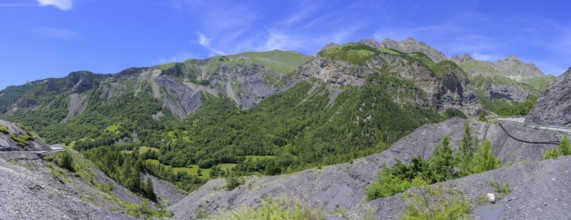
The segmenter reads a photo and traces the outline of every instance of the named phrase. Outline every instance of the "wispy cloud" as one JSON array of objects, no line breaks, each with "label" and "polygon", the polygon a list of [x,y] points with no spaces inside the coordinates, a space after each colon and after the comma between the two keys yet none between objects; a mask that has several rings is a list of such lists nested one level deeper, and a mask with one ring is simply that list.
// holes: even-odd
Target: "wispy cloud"
[{"label": "wispy cloud", "polygon": [[53,6],[63,11],[71,10],[73,7],[73,0],[38,0],[39,5],[42,6]]},{"label": "wispy cloud", "polygon": [[0,7],[36,7],[37,5],[38,4],[34,4],[27,2],[18,2],[18,1],[16,2],[0,3]]},{"label": "wispy cloud", "polygon": [[38,28],[34,31],[38,34],[45,37],[63,40],[69,40],[77,38],[80,35],[76,32],[68,29],[58,28]]},{"label": "wispy cloud", "polygon": [[175,62],[181,62],[190,58],[194,57],[192,54],[186,51],[182,51],[184,52],[175,53],[177,54],[167,57],[163,57],[159,58],[151,63],[151,65],[157,65]]},{"label": "wispy cloud", "polygon": [[213,54],[214,55],[224,55],[225,53],[221,51],[215,49],[211,46],[210,45],[210,39],[206,37],[203,33],[199,32],[197,32],[198,38],[198,43],[202,46],[210,50]]}]

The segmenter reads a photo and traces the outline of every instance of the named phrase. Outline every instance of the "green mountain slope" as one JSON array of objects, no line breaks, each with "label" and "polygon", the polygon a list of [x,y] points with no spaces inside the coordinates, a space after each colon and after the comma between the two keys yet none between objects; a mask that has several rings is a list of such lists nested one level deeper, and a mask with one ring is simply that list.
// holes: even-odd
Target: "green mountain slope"
[{"label": "green mountain slope", "polygon": [[348,44],[324,50],[313,59],[294,52],[278,51],[247,53],[174,63],[144,68],[130,68],[113,75],[100,75],[87,72],[75,72],[64,78],[39,81],[0,92],[5,98],[1,117],[24,124],[41,135],[50,143],[65,143],[82,152],[110,176],[127,185],[131,184],[132,170],[127,174],[120,170],[103,168],[107,164],[134,168],[140,172],[148,172],[170,181],[187,190],[192,190],[210,178],[221,176],[239,176],[257,173],[270,175],[295,171],[307,168],[344,162],[380,151],[423,124],[443,120],[444,110],[462,116],[456,108],[471,114],[478,108],[476,97],[464,72],[455,64],[449,61],[434,63],[426,55],[419,53],[408,54],[384,48],[376,49],[360,44]]}]

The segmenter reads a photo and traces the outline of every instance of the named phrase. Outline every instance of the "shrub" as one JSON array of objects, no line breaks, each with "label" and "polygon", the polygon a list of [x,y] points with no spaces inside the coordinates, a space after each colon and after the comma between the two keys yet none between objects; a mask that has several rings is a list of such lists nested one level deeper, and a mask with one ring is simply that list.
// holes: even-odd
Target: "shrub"
[{"label": "shrub", "polygon": [[226,183],[226,187],[228,190],[232,190],[236,188],[244,183],[244,179],[242,177],[230,176],[225,179]]},{"label": "shrub", "polygon": [[379,174],[379,180],[372,183],[372,184],[366,191],[366,195],[368,200],[373,200],[379,198],[383,198],[387,197],[403,192],[411,187],[411,183],[408,181],[395,176],[391,173],[389,169],[384,168]]},{"label": "shrub", "polygon": [[491,177],[488,181],[488,184],[493,187],[494,192],[499,193],[504,196],[509,194],[511,193],[511,189],[508,183],[504,184],[496,183]]},{"label": "shrub", "polygon": [[457,219],[469,219],[470,208],[469,199],[463,196],[461,191],[457,190],[453,190],[445,188],[440,184],[434,187],[428,186],[426,181],[420,178],[415,178],[411,184],[417,189],[418,193],[406,193],[403,197],[407,205],[404,213],[401,219],[409,220],[418,219],[436,219],[440,220]]},{"label": "shrub", "polygon": [[461,111],[455,108],[447,108],[444,113],[447,119],[448,118],[458,117],[460,118],[467,119],[467,116]]},{"label": "shrub", "polygon": [[563,135],[563,138],[562,138],[558,147],[555,147],[550,150],[549,150],[544,153],[544,159],[547,159],[556,158],[560,156],[570,155],[571,153],[571,145],[567,135]]},{"label": "shrub", "polygon": [[75,170],[73,164],[73,156],[66,150],[64,151],[62,151],[55,154],[57,154],[54,162],[59,166],[63,168],[69,170],[67,171],[75,172]]},{"label": "shrub", "polygon": [[17,136],[13,134],[9,134],[10,138],[16,142],[18,146],[23,147],[27,146],[28,144],[28,136],[24,135],[20,136]]}]

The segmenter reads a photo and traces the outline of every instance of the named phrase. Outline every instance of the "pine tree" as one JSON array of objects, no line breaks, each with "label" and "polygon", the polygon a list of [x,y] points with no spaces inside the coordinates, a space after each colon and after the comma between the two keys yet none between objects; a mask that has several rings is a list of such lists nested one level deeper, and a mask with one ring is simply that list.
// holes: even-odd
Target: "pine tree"
[{"label": "pine tree", "polygon": [[487,171],[499,168],[500,164],[500,160],[494,157],[490,141],[489,140],[485,140],[479,147],[474,156],[474,173],[478,173]]},{"label": "pine tree", "polygon": [[431,173],[431,182],[439,182],[451,179],[457,174],[454,169],[457,161],[453,154],[452,150],[449,145],[450,141],[448,136],[444,136],[442,140],[442,144],[437,146],[436,147],[430,164],[429,169]]},{"label": "pine tree", "polygon": [[147,177],[146,182],[144,185],[144,191],[145,193],[147,198],[153,201],[156,201],[156,195],[153,188],[152,179],[151,181],[150,177]]},{"label": "pine tree", "polygon": [[471,135],[471,130],[467,121],[464,125],[464,130],[463,137],[461,141],[460,149],[463,157],[472,156],[472,155],[474,151],[473,142],[473,138]]}]

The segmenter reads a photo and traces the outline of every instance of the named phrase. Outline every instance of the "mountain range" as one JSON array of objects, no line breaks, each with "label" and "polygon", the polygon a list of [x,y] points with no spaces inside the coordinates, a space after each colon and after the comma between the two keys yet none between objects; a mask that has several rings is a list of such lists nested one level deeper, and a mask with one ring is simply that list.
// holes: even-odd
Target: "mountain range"
[{"label": "mountain range", "polygon": [[[363,180],[349,191],[356,201],[342,206],[353,212],[358,211],[354,203],[363,201],[363,189],[375,179],[380,163],[376,157],[407,160],[413,155],[422,154],[424,159],[430,159],[434,145],[445,135],[453,135],[448,126],[460,129],[462,122],[453,117],[470,118],[490,116],[522,116],[531,111],[529,119],[538,124],[561,120],[560,114],[566,110],[557,109],[547,117],[541,109],[554,105],[551,100],[565,100],[566,75],[559,78],[543,74],[535,65],[523,62],[513,55],[496,62],[479,61],[466,54],[449,58],[429,45],[409,38],[403,41],[385,40],[379,42],[369,39],[341,45],[330,43],[312,57],[291,51],[251,52],[171,63],[149,67],[129,68],[115,74],[98,74],[87,71],[76,71],[63,78],[42,79],[18,86],[12,86],[0,91],[0,119],[17,123],[0,122],[7,130],[0,140],[0,151],[46,150],[46,144],[63,144],[76,151],[72,157],[87,163],[92,173],[100,173],[110,179],[90,185],[109,191],[105,184],[111,182],[142,200],[158,201],[151,189],[160,190],[159,198],[183,199],[176,192],[177,188],[194,193],[171,208],[177,218],[194,218],[202,212],[217,213],[219,207],[237,207],[236,193],[256,189],[284,191],[274,187],[267,188],[266,182],[273,182],[280,186],[289,186],[294,182],[321,178],[327,171],[343,169],[342,175]],[[538,160],[542,152],[516,152],[515,143],[505,147],[513,154],[505,155],[502,145],[510,136],[494,136],[499,127],[483,123],[471,126],[482,139],[491,138],[495,155],[501,155],[502,164],[518,163],[524,160]],[[419,141],[421,146],[405,156],[386,155],[410,150],[401,144],[411,138],[419,138],[419,128],[434,123],[441,123],[437,128],[446,130],[430,137],[431,142]],[[217,193],[222,184],[220,176],[243,186],[243,176],[278,176],[246,181],[248,190],[242,186],[233,194]],[[295,195],[302,191],[324,201],[329,194],[302,188],[290,192]],[[355,176],[343,167],[354,162],[367,173]],[[524,136],[554,139],[529,128],[521,131]],[[342,188],[336,181],[333,185],[322,184],[325,192]],[[151,184],[163,180],[168,192]],[[330,211],[336,210],[334,204],[325,203],[321,206]],[[249,198],[239,198],[253,204],[260,194]],[[212,203],[208,200],[194,200],[198,197],[219,199]],[[376,211],[375,218],[392,218]],[[543,152],[554,145],[540,145]],[[331,164],[334,168],[320,169]],[[90,182],[88,174],[83,181]]]}]

